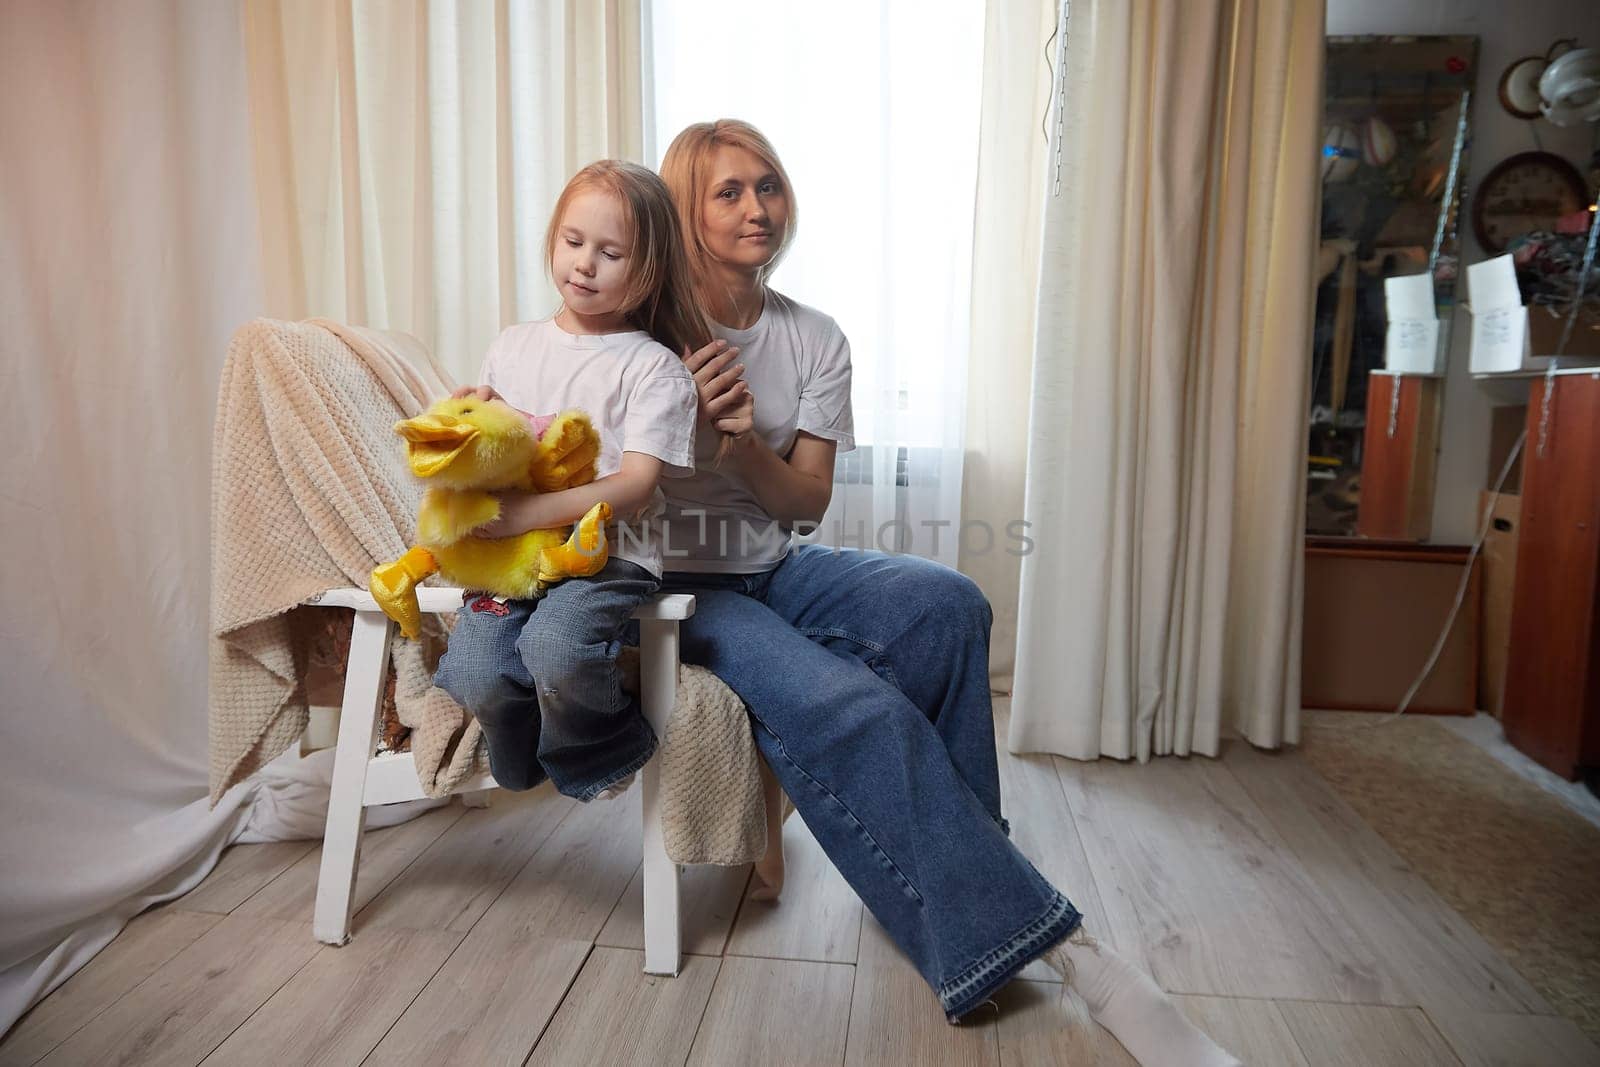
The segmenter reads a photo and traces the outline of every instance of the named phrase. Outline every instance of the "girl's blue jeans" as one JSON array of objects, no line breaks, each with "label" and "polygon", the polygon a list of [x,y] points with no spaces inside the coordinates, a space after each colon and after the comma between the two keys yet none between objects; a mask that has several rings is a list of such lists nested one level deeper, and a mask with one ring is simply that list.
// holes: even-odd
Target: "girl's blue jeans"
[{"label": "girl's blue jeans", "polygon": [[658,589],[658,580],[641,566],[612,558],[596,576],[558,582],[540,599],[498,601],[468,592],[433,682],[477,718],[486,739],[491,772],[499,785],[512,790],[529,790],[549,777],[562,794],[586,801],[645,764],[656,749],[656,739],[636,697],[623,691],[616,661],[632,613]]},{"label": "girl's blue jeans", "polygon": [[915,557],[803,544],[769,572],[745,575],[667,572],[661,591],[695,593],[696,613],[681,625],[681,656],[719,675],[748,704],[757,745],[823,850],[935,991],[951,1022],[974,1009],[1030,961],[1077,929],[1081,915],[1012,844],[1002,815],[988,672],[991,608],[972,580],[946,567]]}]

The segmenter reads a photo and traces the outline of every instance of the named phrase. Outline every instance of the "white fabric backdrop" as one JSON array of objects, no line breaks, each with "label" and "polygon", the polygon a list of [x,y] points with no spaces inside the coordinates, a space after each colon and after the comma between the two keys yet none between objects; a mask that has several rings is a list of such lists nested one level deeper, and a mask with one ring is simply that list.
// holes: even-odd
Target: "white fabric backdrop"
[{"label": "white fabric backdrop", "polygon": [[[262,310],[256,210],[251,176],[240,16],[233,5],[161,0],[121,0],[117,4],[9,0],[0,6],[0,376],[10,457],[0,474],[0,812],[0,1032],[107,944],[132,916],[199,883],[228,842],[321,836],[332,751],[298,762],[293,752],[207,810],[206,700],[209,453],[218,374],[230,332]],[[368,821],[377,827],[411,816],[417,808],[398,806]]]},{"label": "white fabric backdrop", "polygon": [[688,0],[651,0],[655,111],[652,167],[683,126],[720,117],[751,121],[772,141],[795,185],[800,224],[795,243],[774,278],[775,288],[836,318],[852,345],[854,410],[859,451],[839,456],[833,501],[814,540],[834,544],[880,546],[957,564],[969,345],[970,281],[984,34],[983,5],[969,0],[865,5],[849,0],[796,4],[783,0],[739,4],[735,10]]},{"label": "white fabric backdrop", "polygon": [[1267,748],[1298,740],[1304,461],[1317,148],[1322,89],[1322,3],[1285,4],[1270,0],[1073,0],[1066,66],[1059,193],[1052,175],[1046,200],[1026,503],[1038,549],[1022,560],[1018,658],[1009,744],[1013,751],[1049,751],[1082,759],[1216,752],[1225,725]]}]

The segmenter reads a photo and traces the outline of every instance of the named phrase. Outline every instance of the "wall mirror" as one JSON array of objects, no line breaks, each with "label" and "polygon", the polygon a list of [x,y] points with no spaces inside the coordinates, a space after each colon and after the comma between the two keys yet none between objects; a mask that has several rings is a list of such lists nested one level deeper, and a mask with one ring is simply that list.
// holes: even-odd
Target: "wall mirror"
[{"label": "wall mirror", "polygon": [[1356,535],[1369,390],[1383,387],[1386,345],[1385,279],[1398,276],[1431,274],[1440,329],[1439,352],[1448,351],[1451,311],[1458,295],[1459,261],[1458,220],[1470,133],[1471,90],[1477,67],[1478,39],[1472,36],[1336,36],[1327,38],[1324,135],[1321,156],[1322,199],[1312,360],[1309,458],[1307,474],[1307,534]]}]

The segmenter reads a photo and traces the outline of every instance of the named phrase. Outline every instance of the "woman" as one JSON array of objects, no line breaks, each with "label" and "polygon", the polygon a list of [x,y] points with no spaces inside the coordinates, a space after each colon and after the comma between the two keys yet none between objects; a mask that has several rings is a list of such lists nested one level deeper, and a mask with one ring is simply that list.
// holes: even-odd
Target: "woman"
[{"label": "woman", "polygon": [[685,128],[666,153],[661,172],[677,206],[695,290],[722,340],[686,356],[701,402],[695,475],[663,483],[666,499],[663,591],[694,592],[698,609],[682,627],[682,655],[720,675],[748,704],[758,747],[828,856],[936,992],[950,1022],[959,1021],[1032,960],[1043,956],[1083,997],[1091,1011],[1145,1067],[1237,1064],[1189,1022],[1150,979],[1082,933],[1080,913],[1010,843],[1001,810],[988,681],[989,604],[970,579],[925,559],[790,543],[793,525],[819,522],[830,500],[835,451],[853,448],[849,345],[831,318],[771,290],[766,282],[795,233],[796,203],[786,173],[767,139],[747,123],[725,120]]}]

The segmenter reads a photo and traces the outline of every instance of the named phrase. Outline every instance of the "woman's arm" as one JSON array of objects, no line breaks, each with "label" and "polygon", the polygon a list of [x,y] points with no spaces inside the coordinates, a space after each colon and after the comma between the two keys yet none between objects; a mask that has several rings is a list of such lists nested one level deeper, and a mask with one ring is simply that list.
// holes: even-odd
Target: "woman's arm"
[{"label": "woman's arm", "polygon": [[756,433],[745,433],[736,438],[727,462],[736,466],[767,513],[778,522],[820,522],[831,500],[836,442],[800,431],[788,455],[779,457]]},{"label": "woman's arm", "polygon": [[513,536],[532,530],[566,526],[579,520],[598,502],[610,503],[617,521],[628,522],[650,503],[661,475],[662,461],[650,454],[624,451],[619,472],[581,486],[545,494],[510,491],[499,494],[502,504],[500,519],[475,530],[476,536],[492,538]]},{"label": "woman's arm", "polygon": [[729,436],[733,445],[723,462],[738,469],[769,516],[779,522],[820,522],[831,500],[836,442],[800,431],[787,457],[777,455],[753,430],[754,397],[741,377],[744,367],[733,362],[740,352],[719,339],[684,357],[684,362],[696,379],[702,432],[708,427]]}]

